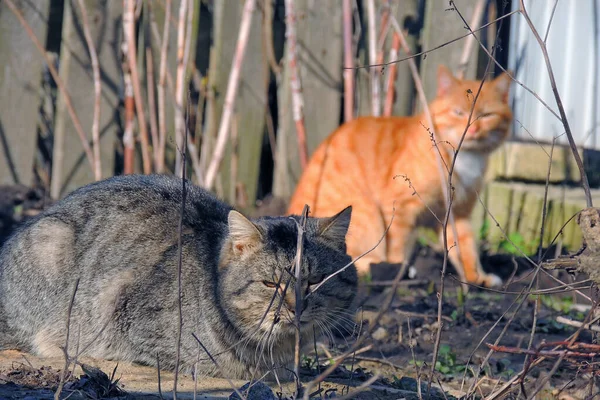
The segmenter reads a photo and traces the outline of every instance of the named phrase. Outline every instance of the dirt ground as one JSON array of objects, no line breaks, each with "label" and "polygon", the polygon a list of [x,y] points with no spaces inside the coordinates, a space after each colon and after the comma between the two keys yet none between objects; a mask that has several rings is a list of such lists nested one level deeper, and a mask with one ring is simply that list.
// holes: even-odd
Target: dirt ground
[{"label": "dirt ground", "polygon": [[[447,277],[442,306],[442,330],[440,352],[435,368],[434,385],[446,392],[436,391],[434,398],[464,397],[467,393],[483,398],[496,391],[523,369],[526,362],[531,364],[524,380],[511,386],[509,391],[497,398],[516,398],[522,389],[529,396],[540,388],[539,398],[552,398],[568,400],[589,398],[599,393],[596,364],[598,356],[566,357],[553,375],[549,375],[560,352],[551,353],[549,346],[536,351],[543,343],[562,342],[577,330],[564,321],[582,321],[590,308],[588,300],[572,291],[561,294],[553,294],[545,290],[559,287],[555,277],[572,284],[585,278],[541,273],[533,287],[540,296],[523,295],[533,277],[531,263],[524,258],[505,254],[482,254],[484,269],[493,270],[505,279],[514,276],[510,285],[497,291],[472,288],[466,296],[462,296],[454,279]],[[422,381],[422,391],[426,391],[437,329],[440,254],[428,247],[420,247],[413,262],[417,275],[411,279],[402,280],[395,293],[392,303],[370,335],[353,355],[315,390],[314,398],[339,397],[350,393],[371,378],[378,377],[367,391],[348,398],[367,399],[418,399],[418,380]],[[93,369],[86,374],[78,367],[65,387],[62,397],[83,398],[155,398],[159,395],[157,369],[132,364],[95,360],[79,360],[103,370],[109,377],[117,366],[113,379],[101,377]],[[323,339],[304,354],[302,380],[305,384],[351,346],[358,336],[370,330],[384,300],[390,293],[390,283],[398,269],[396,265],[373,266],[371,282],[367,282],[361,307],[357,316],[357,327],[351,336],[334,331],[335,337]],[[59,381],[64,359],[42,359],[13,350],[0,351],[0,398],[52,398]],[[48,204],[41,194],[23,187],[0,187],[0,243],[20,223]],[[197,398],[226,398],[234,391],[226,380],[199,377],[197,381]],[[178,398],[194,398],[194,380],[189,376],[182,376],[179,385]],[[490,351],[488,344],[496,343],[514,349],[533,349],[527,361],[525,355]],[[173,374],[161,371],[161,386],[164,397],[171,397]],[[272,387],[275,398],[288,398],[294,393],[294,384]],[[576,340],[581,343],[594,343],[591,331],[583,329]],[[234,381],[235,387],[240,387],[246,382]],[[538,361],[542,354],[549,355],[545,361]],[[589,286],[581,292],[589,297]]]}]

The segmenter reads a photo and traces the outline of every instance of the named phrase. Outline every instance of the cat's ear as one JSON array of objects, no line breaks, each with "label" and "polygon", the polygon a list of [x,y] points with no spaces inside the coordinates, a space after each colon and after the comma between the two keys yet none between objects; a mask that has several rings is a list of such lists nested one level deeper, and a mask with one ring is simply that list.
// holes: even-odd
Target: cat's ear
[{"label": "cat's ear", "polygon": [[251,251],[259,245],[262,241],[262,236],[257,226],[240,213],[234,210],[229,212],[228,219],[229,234],[232,244],[232,251],[238,256],[246,252]]},{"label": "cat's ear", "polygon": [[453,75],[449,68],[444,65],[439,65],[437,73],[437,97],[440,97],[446,95],[455,83],[457,79]]},{"label": "cat's ear", "polygon": [[340,212],[332,217],[320,219],[318,231],[319,236],[333,243],[337,246],[345,248],[345,239],[350,223],[352,210],[352,206],[349,206]]},{"label": "cat's ear", "polygon": [[506,103],[508,102],[508,97],[510,88],[512,81],[512,71],[506,71],[494,79],[492,83],[493,83],[496,89],[502,96],[502,100]]}]

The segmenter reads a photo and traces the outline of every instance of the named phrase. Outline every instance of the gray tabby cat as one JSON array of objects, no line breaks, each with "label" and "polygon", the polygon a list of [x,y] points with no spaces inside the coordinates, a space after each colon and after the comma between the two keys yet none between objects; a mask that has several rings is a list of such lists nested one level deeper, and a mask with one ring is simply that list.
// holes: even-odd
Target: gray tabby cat
[{"label": "gray tabby cat", "polygon": [[[174,177],[152,175],[116,177],[80,188],[26,224],[11,237],[0,252],[0,310],[5,324],[22,345],[41,356],[63,355],[60,349],[65,343],[67,309],[76,279],[80,279],[71,316],[69,353],[85,349],[85,355],[98,358],[128,360],[156,366],[157,358],[165,368],[174,368],[178,319],[177,287],[178,231],[182,195],[181,180]],[[298,217],[265,217],[251,221],[204,190],[188,185],[182,233],[182,298],[183,318],[181,366],[189,370],[200,356],[199,374],[220,375],[219,371],[200,348],[193,332],[216,359],[226,377],[239,378],[258,377],[273,367],[288,367],[294,355],[294,280],[287,271],[293,265],[296,251]],[[326,282],[317,291],[311,292],[323,279],[352,261],[346,253],[345,237],[350,221],[351,209],[347,208],[331,218],[307,219],[301,281],[306,297],[302,305],[302,336],[306,343],[312,341],[313,330],[325,332],[349,318],[357,286],[356,270],[353,265]],[[289,280],[289,291],[281,293]]]}]

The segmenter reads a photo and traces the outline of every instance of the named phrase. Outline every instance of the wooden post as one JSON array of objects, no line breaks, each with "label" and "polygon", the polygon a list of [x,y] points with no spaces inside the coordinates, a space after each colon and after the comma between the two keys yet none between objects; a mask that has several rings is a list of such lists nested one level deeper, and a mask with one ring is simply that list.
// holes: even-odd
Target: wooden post
[{"label": "wooden post", "polygon": [[[121,73],[118,43],[122,12],[122,2],[116,1],[103,4],[93,0],[85,0],[90,23],[91,36],[96,44],[100,64],[102,91],[100,129],[100,152],[102,160],[102,176],[113,176],[114,164],[115,143],[119,127],[115,114],[119,103],[119,88],[121,84]],[[60,75],[70,93],[75,110],[90,141],[94,104],[94,86],[90,60],[82,30],[78,6],[70,0],[65,2],[60,60]],[[78,187],[94,181],[93,172],[85,159],[80,140],[75,131],[72,121],[65,108],[64,98],[59,94],[57,101],[51,192],[51,197],[58,198]]]},{"label": "wooden post", "polygon": [[[33,163],[37,144],[36,140],[40,98],[40,87],[42,80],[43,57],[33,43],[17,19],[4,3],[0,1],[0,72],[0,125],[0,184],[13,184],[18,183],[28,185],[33,184]],[[35,2],[15,1],[16,5],[21,11],[38,39],[43,43],[46,41],[47,22],[50,6],[50,0],[39,0]]]}]

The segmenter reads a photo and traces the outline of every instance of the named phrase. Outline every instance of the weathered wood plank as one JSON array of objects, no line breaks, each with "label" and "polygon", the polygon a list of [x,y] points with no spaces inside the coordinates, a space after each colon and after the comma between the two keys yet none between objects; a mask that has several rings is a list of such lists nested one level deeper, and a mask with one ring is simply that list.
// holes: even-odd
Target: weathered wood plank
[{"label": "weathered wood plank", "polygon": [[[239,157],[235,174],[231,173],[231,142],[227,149],[221,168],[220,180],[224,198],[233,204],[234,200],[229,190],[231,177],[235,175],[245,190],[250,206],[254,203],[257,188],[260,160],[260,152],[264,130],[267,95],[267,78],[266,69],[268,65],[263,61],[262,36],[262,17],[260,9],[256,8],[252,17],[252,24],[241,72],[238,93],[236,100],[233,126],[237,125]],[[207,105],[207,132],[213,138],[218,129],[233,57],[235,51],[244,2],[238,1],[215,2],[213,18],[213,44],[211,51],[209,74],[209,88],[214,90],[215,100]]]},{"label": "weathered wood plank", "polygon": [[[300,0],[296,2],[297,16],[298,64],[303,88],[305,121],[309,156],[323,140],[339,125],[340,117],[342,82],[342,54],[343,50],[342,33],[342,1],[322,1]],[[290,197],[301,174],[296,134],[291,109],[288,74],[286,65],[280,85],[278,99],[280,111],[276,168],[274,180],[274,194],[283,197]]]},{"label": "weathered wood plank", "polygon": [[[0,3],[0,71],[0,124],[0,184],[9,184],[18,183],[29,185],[33,183],[33,163],[35,154],[38,116],[40,101],[40,88],[42,77],[43,58],[17,19],[4,3]],[[47,24],[51,0],[40,0],[35,2],[25,1],[14,1],[36,36],[44,44],[46,40]]]},{"label": "weathered wood plank", "polygon": [[[444,1],[426,1],[425,25],[422,36],[423,50],[428,50],[445,43],[450,40],[467,33],[464,24],[455,10]],[[436,78],[438,65],[443,64],[448,66],[454,73],[459,65],[463,47],[465,43],[464,39],[431,52],[422,58],[420,69],[426,96],[429,101],[435,97],[437,82]],[[472,0],[454,0],[455,4],[464,18],[469,22],[472,16],[476,2]],[[474,45],[464,77],[472,80],[475,76],[477,65],[477,56],[479,45]]]},{"label": "weathered wood plank", "polygon": [[[95,43],[99,58],[102,88],[100,130],[100,150],[102,162],[102,176],[107,177],[113,175],[114,167],[115,143],[119,129],[119,122],[116,113],[119,102],[121,67],[119,55],[122,29],[121,23],[122,9],[122,1],[99,2],[94,0],[86,0],[91,33]],[[75,110],[90,141],[94,100],[93,77],[89,55],[82,28],[79,7],[76,1],[65,1],[60,62],[60,74],[72,98]],[[94,180],[93,172],[83,152],[80,139],[67,112],[63,96],[59,94],[57,102],[52,180],[52,197],[59,197],[76,188]]]}]

